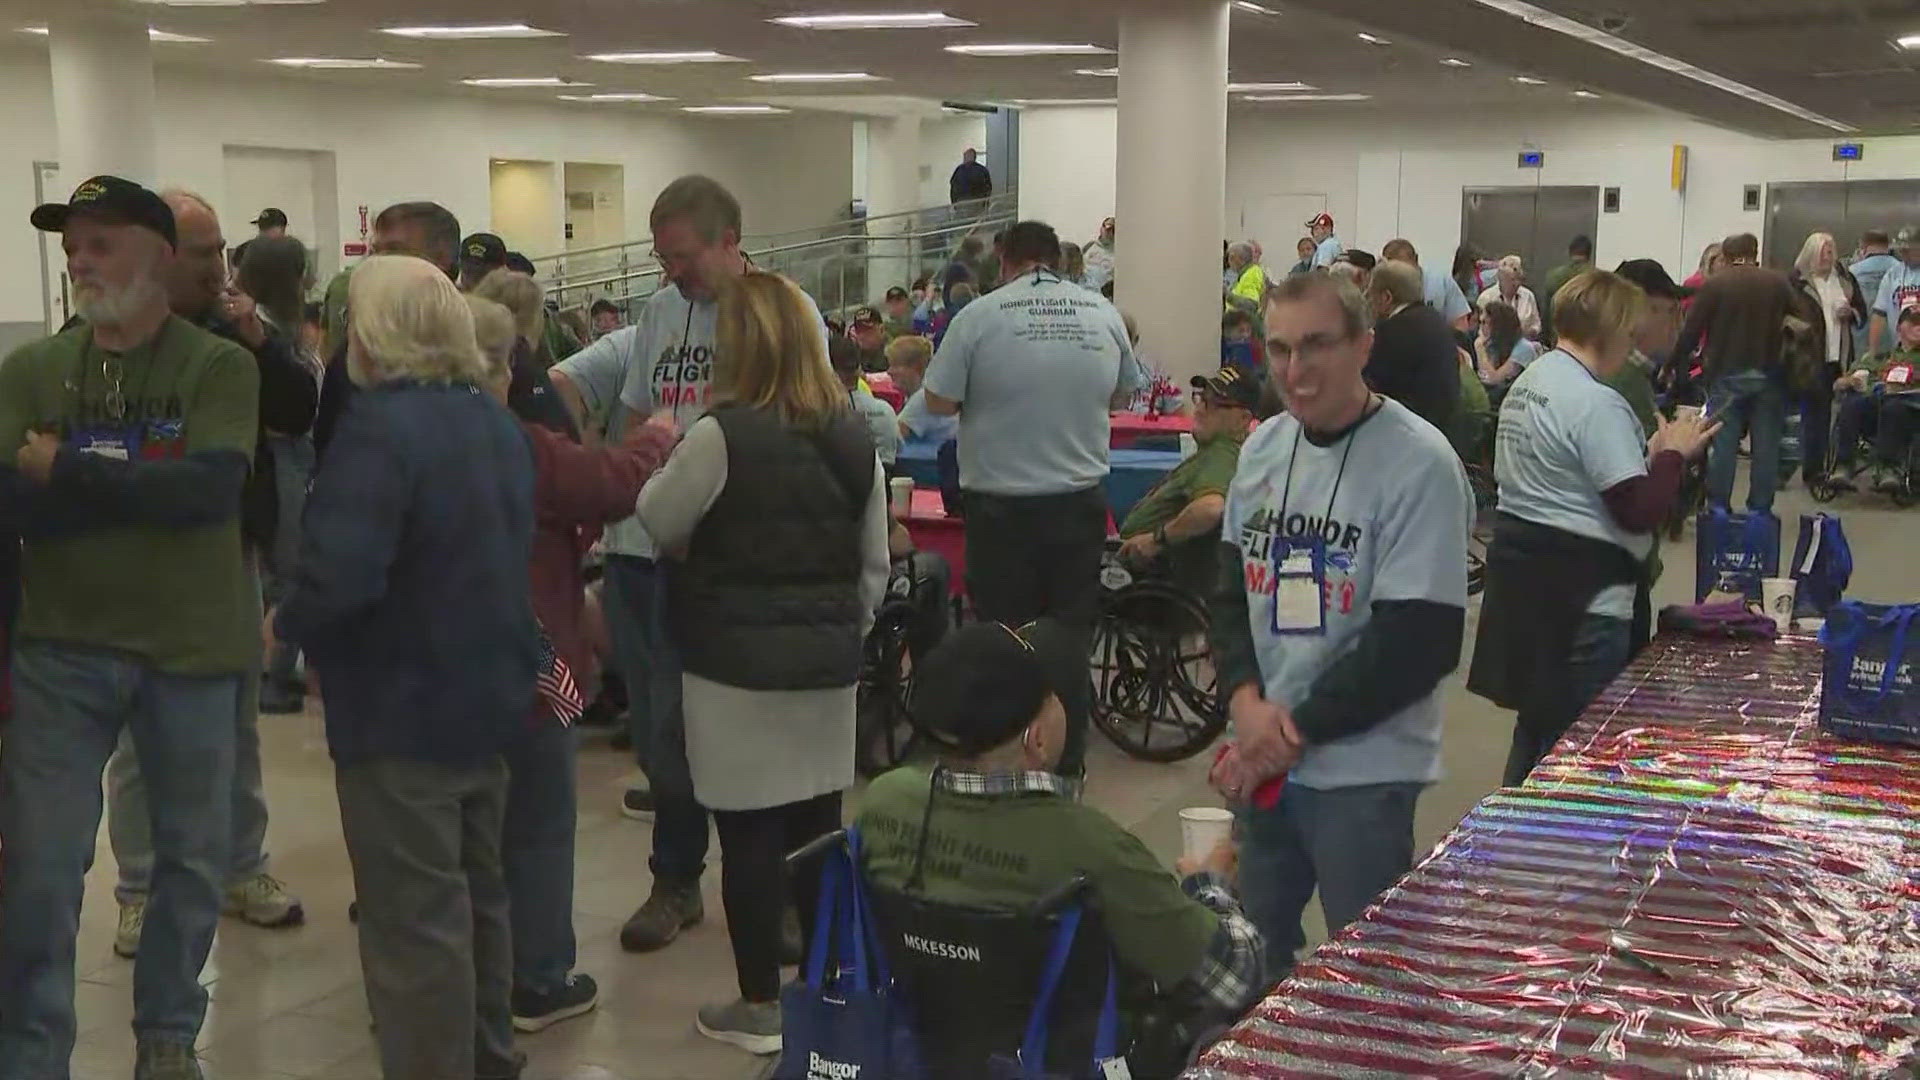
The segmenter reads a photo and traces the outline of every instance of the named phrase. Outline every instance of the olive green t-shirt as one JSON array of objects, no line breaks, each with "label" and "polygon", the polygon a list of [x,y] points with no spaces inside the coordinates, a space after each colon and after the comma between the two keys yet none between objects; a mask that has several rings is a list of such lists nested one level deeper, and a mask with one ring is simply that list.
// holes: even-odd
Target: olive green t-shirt
[{"label": "olive green t-shirt", "polygon": [[[1099,913],[1122,968],[1168,989],[1196,972],[1219,926],[1218,915],[1183,893],[1180,885],[1137,838],[1099,811],[1056,795],[1039,793],[986,796],[963,795],[942,790],[936,794],[923,870],[926,896],[936,902],[985,907],[1025,906],[1083,873],[1090,883],[1091,905]],[[900,768],[873,781],[862,801],[857,823],[863,838],[866,875],[878,885],[898,890],[910,879],[931,783],[927,768]]]},{"label": "olive green t-shirt", "polygon": [[[238,490],[231,515],[213,524],[187,527],[137,524],[90,527],[52,538],[25,539],[18,638],[113,649],[143,657],[164,671],[182,674],[238,673],[256,665],[260,648],[258,604],[242,559]],[[173,316],[149,342],[118,355],[92,344],[92,329],[84,325],[18,348],[0,364],[0,445],[19,447],[30,430],[60,433],[64,455],[76,447],[137,462],[162,462],[209,450],[233,451],[251,459],[257,436],[258,370],[253,357],[239,346]],[[115,416],[107,362],[114,362],[124,404]]]},{"label": "olive green t-shirt", "polygon": [[338,272],[328,283],[322,303],[323,359],[332,358],[338,351],[341,343],[345,341],[348,289],[352,268],[345,268]]},{"label": "olive green t-shirt", "polygon": [[1221,436],[1200,444],[1194,454],[1174,468],[1133,507],[1120,527],[1119,534],[1126,537],[1149,533],[1171,522],[1193,501],[1208,494],[1225,496],[1236,472],[1240,450],[1245,437]]}]

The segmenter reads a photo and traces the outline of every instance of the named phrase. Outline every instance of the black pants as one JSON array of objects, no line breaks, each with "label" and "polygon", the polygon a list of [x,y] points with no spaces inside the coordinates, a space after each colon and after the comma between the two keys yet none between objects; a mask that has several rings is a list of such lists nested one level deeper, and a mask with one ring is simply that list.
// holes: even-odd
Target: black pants
[{"label": "black pants", "polygon": [[1039,496],[1008,496],[965,492],[965,512],[968,593],[979,617],[1017,627],[1048,617],[1079,636],[1077,675],[1071,682],[1072,691],[1063,702],[1068,717],[1068,733],[1059,770],[1066,775],[1083,773],[1092,688],[1086,662],[1087,642],[1099,613],[1099,573],[1107,529],[1108,510],[1103,490],[1098,486],[1075,493]]},{"label": "black pants", "polygon": [[748,1002],[773,1002],[779,997],[781,923],[786,902],[791,898],[810,949],[818,892],[818,874],[814,867],[789,879],[784,865],[787,854],[841,827],[841,793],[835,792],[797,803],[749,811],[712,811],[722,851],[722,896],[741,995]]}]

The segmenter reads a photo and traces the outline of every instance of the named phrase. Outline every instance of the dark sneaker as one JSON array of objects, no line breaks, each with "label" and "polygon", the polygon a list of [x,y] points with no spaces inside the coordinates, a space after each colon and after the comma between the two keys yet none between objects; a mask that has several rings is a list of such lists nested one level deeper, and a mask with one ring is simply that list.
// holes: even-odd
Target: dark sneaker
[{"label": "dark sneaker", "polygon": [[305,697],[304,688],[296,685],[264,683],[259,694],[258,709],[262,714],[277,715],[299,714],[305,710]]},{"label": "dark sneaker", "polygon": [[576,974],[569,977],[564,984],[547,993],[516,989],[512,995],[513,1026],[520,1032],[529,1033],[541,1031],[559,1022],[586,1014],[597,1006],[597,984],[589,975]]},{"label": "dark sneaker", "polygon": [[780,961],[783,966],[798,966],[805,961],[805,946],[796,908],[786,907],[782,918],[780,942]]},{"label": "dark sneaker", "polygon": [[192,1043],[155,1040],[142,1041],[138,1046],[136,1062],[133,1075],[135,1080],[204,1080]]},{"label": "dark sneaker", "polygon": [[650,789],[638,787],[630,787],[623,793],[621,811],[622,815],[630,819],[650,821],[655,820],[655,808]]},{"label": "dark sneaker", "polygon": [[781,1012],[777,1002],[752,1003],[737,999],[728,1003],[703,1006],[697,1011],[696,1026],[702,1035],[763,1056],[777,1054],[782,1050]]},{"label": "dark sneaker", "polygon": [[1902,482],[1897,470],[1887,465],[1876,463],[1872,468],[1870,475],[1873,489],[1882,493],[1892,494],[1902,491]]},{"label": "dark sneaker", "polygon": [[673,941],[683,929],[696,925],[704,919],[704,906],[697,882],[683,886],[666,883],[656,879],[649,898],[624,924],[620,933],[620,946],[627,952],[651,952],[662,948]]}]

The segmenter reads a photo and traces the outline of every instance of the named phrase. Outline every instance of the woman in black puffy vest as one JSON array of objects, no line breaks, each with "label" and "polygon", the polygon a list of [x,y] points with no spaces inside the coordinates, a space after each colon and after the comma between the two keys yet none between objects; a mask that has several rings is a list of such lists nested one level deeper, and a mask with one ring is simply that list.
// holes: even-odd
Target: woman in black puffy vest
[{"label": "woman in black puffy vest", "polygon": [[[781,1039],[778,999],[780,923],[787,894],[784,854],[840,826],[840,794],[854,779],[855,701],[863,643],[888,579],[886,480],[867,429],[829,366],[824,329],[814,307],[790,280],[751,269],[719,288],[712,410],[692,425],[664,469],[649,482],[638,502],[638,517],[664,553],[669,630],[682,657],[687,753],[697,799],[714,813],[723,855],[723,894],[741,998],[699,1010],[701,1032],[758,1053],[777,1053]],[[801,887],[794,899],[806,931],[812,930],[813,889]]]}]

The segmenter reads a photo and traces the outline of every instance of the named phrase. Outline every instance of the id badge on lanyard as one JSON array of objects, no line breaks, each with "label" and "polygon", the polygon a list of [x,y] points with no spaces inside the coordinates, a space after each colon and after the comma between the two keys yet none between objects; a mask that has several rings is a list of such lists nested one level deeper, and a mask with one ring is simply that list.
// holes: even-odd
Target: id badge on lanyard
[{"label": "id badge on lanyard", "polygon": [[1276,635],[1323,635],[1326,627],[1324,588],[1326,565],[1326,544],[1317,538],[1277,539],[1273,542],[1274,582],[1272,629]]}]

